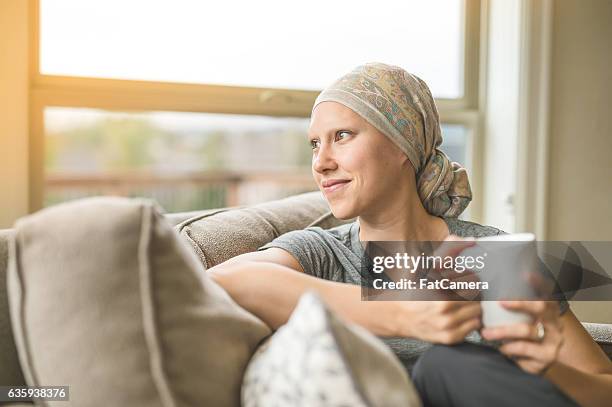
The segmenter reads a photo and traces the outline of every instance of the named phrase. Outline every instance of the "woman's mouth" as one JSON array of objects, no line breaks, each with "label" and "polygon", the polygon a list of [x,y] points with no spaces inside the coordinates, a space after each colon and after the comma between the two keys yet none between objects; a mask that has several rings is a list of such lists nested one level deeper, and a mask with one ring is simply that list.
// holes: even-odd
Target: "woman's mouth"
[{"label": "woman's mouth", "polygon": [[325,193],[330,193],[335,192],[345,187],[350,181],[351,180],[345,180],[333,179],[331,180],[327,180],[322,182],[322,186]]}]

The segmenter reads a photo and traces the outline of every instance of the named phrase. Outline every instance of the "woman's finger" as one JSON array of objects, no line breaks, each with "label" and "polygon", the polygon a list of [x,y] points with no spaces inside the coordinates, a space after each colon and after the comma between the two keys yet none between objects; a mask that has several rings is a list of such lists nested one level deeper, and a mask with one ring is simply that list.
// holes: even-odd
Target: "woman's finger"
[{"label": "woman's finger", "polygon": [[449,327],[454,327],[462,324],[466,321],[473,319],[480,319],[482,312],[482,308],[479,302],[465,302],[463,306],[455,310],[451,316],[452,320]]},{"label": "woman's finger", "polygon": [[481,322],[479,318],[474,318],[469,320],[465,321],[458,327],[451,329],[445,331],[440,334],[441,342],[447,344],[452,344],[457,343],[464,340],[468,333],[472,331],[476,330],[481,327]]},{"label": "woman's finger", "polygon": [[511,310],[525,312],[529,314],[536,319],[542,319],[548,315],[552,315],[558,307],[557,303],[553,301],[500,301],[500,304],[505,308]]},{"label": "woman's finger", "polygon": [[480,328],[482,324],[480,318],[473,318],[462,323],[456,331],[461,340],[463,340],[467,334],[471,332]]},{"label": "woman's finger", "polygon": [[480,332],[484,339],[491,340],[516,339],[539,340],[537,324],[520,323],[516,324],[485,328]]},{"label": "woman's finger", "polygon": [[429,308],[443,314],[449,315],[455,313],[459,309],[467,307],[479,307],[481,303],[477,302],[465,301],[455,300],[457,301],[428,301],[431,305]]},{"label": "woman's finger", "polygon": [[551,299],[555,288],[553,283],[550,278],[545,278],[539,273],[535,271],[525,272],[525,276],[528,283],[534,290],[538,298],[543,299]]},{"label": "woman's finger", "polygon": [[[476,283],[481,282],[480,278],[477,273],[470,270],[467,270],[461,273],[456,272],[451,270],[447,270],[440,273],[443,278],[447,278],[455,283],[459,282],[464,283]],[[452,290],[452,294],[456,296],[459,300],[472,301],[479,300],[481,295],[481,291],[479,288],[475,288],[471,289],[467,288],[468,289],[458,289]],[[473,284],[474,288],[479,286],[477,284]]]},{"label": "woman's finger", "polygon": [[516,340],[503,344],[499,349],[499,351],[509,357],[529,358],[534,359],[539,359],[542,355],[542,345],[531,341],[523,340]]},{"label": "woman's finger", "polygon": [[525,371],[534,374],[540,374],[546,365],[538,361],[532,359],[526,358],[520,358],[515,360],[519,367]]}]

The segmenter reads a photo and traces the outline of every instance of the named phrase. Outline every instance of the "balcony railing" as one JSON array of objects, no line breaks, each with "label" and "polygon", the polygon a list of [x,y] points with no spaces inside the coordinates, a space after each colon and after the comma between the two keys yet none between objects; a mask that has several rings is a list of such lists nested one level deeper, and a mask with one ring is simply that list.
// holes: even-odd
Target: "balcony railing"
[{"label": "balcony railing", "polygon": [[302,171],[262,172],[211,172],[192,174],[162,175],[135,172],[95,175],[60,173],[48,173],[45,182],[45,206],[85,197],[106,195],[129,197],[144,197],[154,199],[168,212],[188,211],[230,206],[248,205],[280,198],[299,193],[316,190],[316,185],[310,173]]}]

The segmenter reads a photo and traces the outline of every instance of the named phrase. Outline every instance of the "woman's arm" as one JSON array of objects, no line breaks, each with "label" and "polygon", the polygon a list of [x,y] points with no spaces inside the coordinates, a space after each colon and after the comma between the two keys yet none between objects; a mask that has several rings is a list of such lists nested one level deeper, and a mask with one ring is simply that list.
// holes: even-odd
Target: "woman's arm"
[{"label": "woman's arm", "polygon": [[604,352],[595,342],[569,309],[561,318],[564,340],[557,359],[546,372],[545,376],[581,405],[588,406],[609,406],[612,399],[612,363]]},{"label": "woman's arm", "polygon": [[[235,261],[221,267],[217,266],[207,271],[213,280],[223,287],[239,305],[256,315],[274,329],[286,323],[302,294],[309,290],[315,290],[329,307],[345,319],[358,324],[378,335],[392,336],[396,333],[392,318],[388,318],[392,311],[386,302],[361,302],[361,288],[358,286],[319,279],[279,264],[260,261]],[[378,318],[371,318],[376,314],[382,315]]]},{"label": "woman's arm", "polygon": [[[316,291],[333,311],[343,319],[362,326],[378,336],[390,336],[413,337],[437,343],[455,343],[460,341],[471,331],[480,327],[480,304],[472,302],[426,301],[413,302],[405,301],[361,301],[361,286],[324,280],[299,272],[300,268],[290,254],[280,249],[261,255],[252,253],[214,267],[207,272],[218,284],[222,286],[239,305],[256,315],[274,329],[286,323],[302,294],[310,290]],[[274,249],[269,249],[259,253],[264,253]],[[270,262],[271,257],[275,262]]]},{"label": "woman's arm", "polygon": [[518,365],[526,371],[536,374],[542,374],[581,405],[588,406],[608,406],[612,397],[612,363],[582,326],[570,310],[559,318],[557,303],[542,301],[509,301],[501,303],[507,308],[528,313],[544,324],[545,330],[544,340],[537,339],[537,330],[535,324],[519,324],[485,329],[481,332],[486,339],[508,341],[499,349],[505,354],[516,359]]}]

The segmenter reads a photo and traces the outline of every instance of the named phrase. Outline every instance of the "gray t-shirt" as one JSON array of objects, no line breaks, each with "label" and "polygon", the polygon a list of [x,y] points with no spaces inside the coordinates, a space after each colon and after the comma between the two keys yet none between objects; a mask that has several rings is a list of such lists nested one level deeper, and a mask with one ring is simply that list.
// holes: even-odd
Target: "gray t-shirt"
[{"label": "gray t-shirt", "polygon": [[[334,281],[361,285],[361,260],[364,254],[364,249],[359,239],[359,225],[357,221],[326,230],[319,227],[311,227],[286,233],[258,249],[263,250],[273,247],[284,249],[293,255],[302,267],[305,273],[324,279]],[[401,338],[381,338],[387,343],[403,362],[407,368],[411,368],[417,357],[432,344],[415,339]],[[471,237],[478,238],[505,234],[499,229],[453,218],[443,218],[447,224],[450,233],[460,237]],[[479,335],[475,332],[468,336],[467,340],[473,342],[483,342]],[[567,308],[567,302],[561,301],[560,306],[562,314]]]}]

